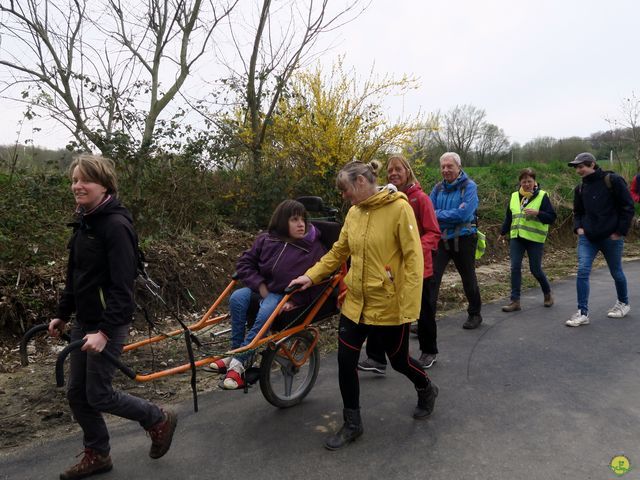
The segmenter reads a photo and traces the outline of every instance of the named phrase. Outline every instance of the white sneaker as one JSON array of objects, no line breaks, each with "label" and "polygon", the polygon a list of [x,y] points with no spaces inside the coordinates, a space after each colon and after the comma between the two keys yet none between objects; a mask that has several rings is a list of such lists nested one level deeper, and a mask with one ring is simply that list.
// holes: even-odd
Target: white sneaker
[{"label": "white sneaker", "polygon": [[565,322],[565,325],[568,326],[573,327],[577,327],[582,325],[586,325],[590,323],[588,315],[583,315],[579,309],[575,314],[573,314],[571,318]]},{"label": "white sneaker", "polygon": [[618,300],[614,306],[609,310],[607,316],[611,318],[623,318],[629,313],[630,309],[630,304],[623,303]]}]

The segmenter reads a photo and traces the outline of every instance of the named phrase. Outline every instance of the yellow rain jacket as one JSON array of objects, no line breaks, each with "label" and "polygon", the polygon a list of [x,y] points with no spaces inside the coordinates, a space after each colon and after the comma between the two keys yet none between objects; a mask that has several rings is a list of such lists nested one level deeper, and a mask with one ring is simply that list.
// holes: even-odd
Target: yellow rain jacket
[{"label": "yellow rain jacket", "polygon": [[341,313],[354,322],[375,325],[397,325],[414,321],[418,318],[420,311],[424,263],[422,248],[414,213],[404,194],[384,188],[367,199],[351,207],[347,214],[339,238],[328,253],[306,272],[314,284],[327,277],[351,256],[351,264],[345,280],[348,289]]}]

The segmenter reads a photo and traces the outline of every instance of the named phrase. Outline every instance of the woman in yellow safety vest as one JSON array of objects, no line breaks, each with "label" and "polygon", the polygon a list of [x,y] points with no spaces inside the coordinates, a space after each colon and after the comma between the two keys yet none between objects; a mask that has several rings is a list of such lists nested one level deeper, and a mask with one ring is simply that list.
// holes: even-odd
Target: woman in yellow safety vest
[{"label": "woman in yellow safety vest", "polygon": [[520,299],[521,287],[521,268],[524,252],[528,254],[530,271],[539,283],[544,295],[544,307],[551,307],[554,302],[549,282],[542,268],[542,260],[544,249],[544,243],[547,237],[549,226],[556,220],[556,213],[549,199],[548,193],[540,189],[536,181],[536,172],[530,168],[525,168],[519,174],[519,190],[512,193],[503,224],[500,237],[502,241],[507,235],[510,240],[511,280],[511,290],[510,303],[501,308],[505,312],[521,311]]}]

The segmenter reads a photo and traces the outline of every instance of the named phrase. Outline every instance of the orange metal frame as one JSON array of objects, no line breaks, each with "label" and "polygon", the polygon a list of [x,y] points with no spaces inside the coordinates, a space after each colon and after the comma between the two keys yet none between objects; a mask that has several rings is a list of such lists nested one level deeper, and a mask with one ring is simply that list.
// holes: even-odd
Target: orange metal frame
[{"label": "orange metal frame", "polygon": [[[331,288],[326,288],[300,324],[286,329],[269,334],[270,327],[281,311],[284,305],[295,292],[285,295],[269,318],[251,342],[245,346],[227,351],[222,355],[205,357],[194,362],[196,367],[203,366],[220,359],[256,349],[270,343],[274,348],[278,348],[280,341],[305,329],[313,331],[314,339],[311,346],[307,351],[303,359],[297,361],[291,353],[296,351],[298,345],[296,341],[291,347],[280,346],[285,356],[297,367],[303,366],[317,344],[319,331],[314,327],[309,326],[320,309],[330,296],[333,290],[340,282],[344,275],[342,269],[323,283],[328,283]],[[229,314],[213,315],[223,301],[235,287],[238,281],[232,280],[203,316],[195,323],[187,327],[190,331],[195,332],[219,323],[229,318]],[[135,381],[144,382],[154,380],[168,376],[189,371],[191,367],[190,362],[181,365],[149,374],[136,374]],[[126,352],[173,337],[180,335],[184,333],[183,329],[179,329],[126,345],[123,350]]]}]

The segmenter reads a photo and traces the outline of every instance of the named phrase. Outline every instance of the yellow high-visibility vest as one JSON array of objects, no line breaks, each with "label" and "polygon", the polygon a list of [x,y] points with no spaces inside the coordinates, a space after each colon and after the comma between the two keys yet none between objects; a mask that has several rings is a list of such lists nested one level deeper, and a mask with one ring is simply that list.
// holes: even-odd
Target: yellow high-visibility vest
[{"label": "yellow high-visibility vest", "polygon": [[540,243],[544,243],[548,233],[549,225],[541,222],[538,218],[525,215],[524,208],[528,208],[540,210],[543,198],[547,193],[541,189],[534,199],[524,207],[521,206],[519,192],[517,191],[512,194],[510,202],[510,209],[512,214],[512,218],[510,232],[510,238],[521,238]]}]

